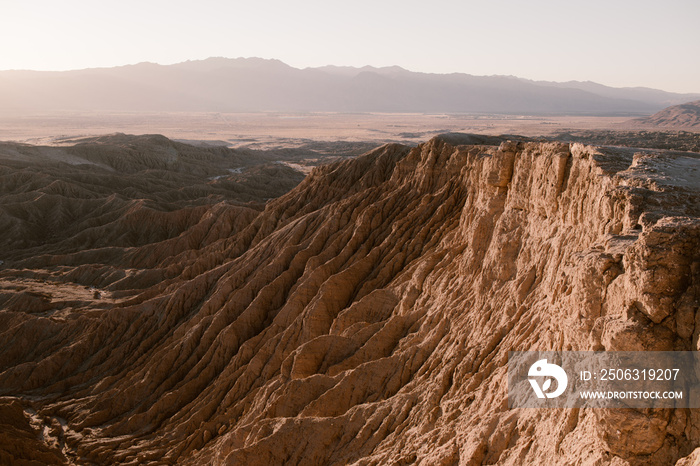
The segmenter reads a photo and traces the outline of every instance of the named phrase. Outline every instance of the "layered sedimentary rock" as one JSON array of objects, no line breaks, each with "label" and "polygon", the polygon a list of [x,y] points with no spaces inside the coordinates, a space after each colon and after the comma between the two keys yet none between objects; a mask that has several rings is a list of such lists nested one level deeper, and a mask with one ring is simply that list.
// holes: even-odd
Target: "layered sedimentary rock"
[{"label": "layered sedimentary rock", "polygon": [[[698,297],[700,293],[700,160],[698,154],[592,147],[574,144],[505,141],[498,146],[462,145],[454,135],[448,143],[438,137],[414,149],[390,144],[359,158],[319,167],[289,193],[267,203],[262,212],[206,242],[187,242],[190,231],[177,237],[186,245],[176,250],[155,243],[130,249],[131,260],[148,263],[132,280],[107,274],[109,257],[80,253],[20,260],[1,273],[6,280],[29,276],[28,270],[60,271],[72,277],[54,291],[5,290],[0,322],[0,407],[16,420],[4,430],[18,448],[1,445],[5,457],[33,459],[30,450],[59,462],[143,464],[674,464],[690,464],[698,456],[700,417],[693,410],[508,410],[506,363],[511,350],[698,350]],[[146,268],[169,271],[142,285]],[[77,296],[85,285],[101,295]]]}]

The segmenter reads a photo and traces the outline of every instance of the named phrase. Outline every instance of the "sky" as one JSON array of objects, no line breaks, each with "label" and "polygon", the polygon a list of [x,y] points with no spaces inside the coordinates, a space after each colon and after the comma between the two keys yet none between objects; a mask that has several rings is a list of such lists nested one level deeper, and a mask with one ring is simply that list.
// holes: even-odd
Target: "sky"
[{"label": "sky", "polygon": [[500,0],[482,1],[458,0],[356,0],[352,2],[333,0],[184,1],[142,0],[0,0],[0,69],[64,70],[125,65],[147,61],[168,64],[217,56],[275,58],[297,68],[331,65],[354,66],[400,66],[412,71],[439,73],[466,73],[476,75],[511,75],[535,80],[558,81],[592,81],[616,87],[648,87],[678,92],[700,92],[700,0],[587,0]]}]

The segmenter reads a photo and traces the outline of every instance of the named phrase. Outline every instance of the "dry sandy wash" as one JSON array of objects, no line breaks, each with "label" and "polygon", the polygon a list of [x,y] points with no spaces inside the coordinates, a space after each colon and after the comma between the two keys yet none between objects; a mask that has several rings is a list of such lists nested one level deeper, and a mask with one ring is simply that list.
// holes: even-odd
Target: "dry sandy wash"
[{"label": "dry sandy wash", "polygon": [[[0,297],[0,462],[20,464],[337,464],[508,465],[539,464],[691,465],[700,457],[700,412],[696,410],[508,410],[506,366],[509,350],[700,350],[700,155],[686,152],[592,147],[576,144],[507,141],[454,135],[433,139],[414,148],[391,143],[357,158],[318,167],[294,189],[264,205],[231,203],[216,186],[197,185],[196,206],[182,205],[176,170],[159,164],[161,160],[193,164],[203,156],[176,145],[151,155],[144,173],[163,180],[156,190],[133,188],[128,168],[105,169],[102,181],[93,179],[95,169],[75,172],[69,180],[55,180],[28,161],[2,162],[3,219],[13,219],[2,240],[15,243],[0,273],[3,288]],[[45,206],[38,217],[62,226],[82,221],[81,235],[28,239],[34,207]],[[108,166],[111,158],[89,159]]]}]

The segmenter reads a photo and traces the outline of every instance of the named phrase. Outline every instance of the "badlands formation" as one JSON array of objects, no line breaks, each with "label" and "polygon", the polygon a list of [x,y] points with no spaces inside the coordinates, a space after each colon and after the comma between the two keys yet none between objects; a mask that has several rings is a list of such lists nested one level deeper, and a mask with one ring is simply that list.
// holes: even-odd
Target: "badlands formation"
[{"label": "badlands formation", "polygon": [[[697,410],[507,409],[507,359],[510,350],[699,350],[700,323],[700,154],[686,152],[587,146],[577,143],[508,141],[453,135],[438,137],[413,148],[391,143],[357,158],[320,166],[290,191],[272,200],[235,199],[234,188],[180,177],[177,163],[200,167],[200,178],[215,177],[191,148],[160,142],[161,152],[129,152],[138,168],[114,167],[114,159],[67,151],[74,169],[69,180],[42,173],[26,147],[3,159],[2,266],[0,273],[0,464],[245,464],[468,465],[487,464],[692,465],[700,459],[700,414]],[[149,185],[138,185],[140,175],[149,177]],[[214,153],[208,163],[226,163]]]}]

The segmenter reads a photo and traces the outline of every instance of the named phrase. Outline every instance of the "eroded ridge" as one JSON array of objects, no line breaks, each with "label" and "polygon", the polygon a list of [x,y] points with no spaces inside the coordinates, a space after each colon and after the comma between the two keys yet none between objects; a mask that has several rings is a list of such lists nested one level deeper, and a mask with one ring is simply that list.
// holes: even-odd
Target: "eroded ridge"
[{"label": "eroded ridge", "polygon": [[591,148],[580,144],[504,142],[498,146],[452,145],[437,137],[413,149],[391,144],[359,158],[316,168],[297,188],[268,204],[254,219],[195,249],[171,257],[166,249],[148,246],[149,261],[158,267],[173,267],[177,273],[113,306],[75,310],[63,318],[5,310],[0,315],[7,350],[0,357],[0,393],[15,409],[34,409],[39,420],[66,419],[60,431],[64,449],[53,448],[57,461],[138,464],[549,464],[611,462],[618,464],[668,464],[691,454],[700,442],[698,414],[685,410],[508,410],[506,364],[509,350],[699,350],[697,321],[700,261],[700,232],[697,155]]}]

